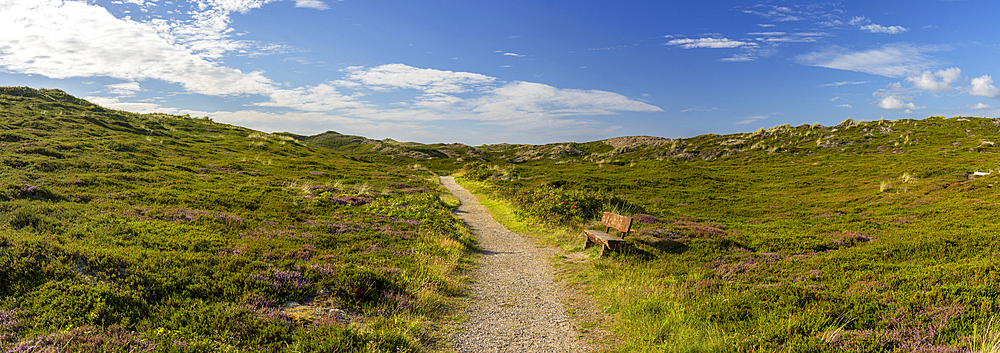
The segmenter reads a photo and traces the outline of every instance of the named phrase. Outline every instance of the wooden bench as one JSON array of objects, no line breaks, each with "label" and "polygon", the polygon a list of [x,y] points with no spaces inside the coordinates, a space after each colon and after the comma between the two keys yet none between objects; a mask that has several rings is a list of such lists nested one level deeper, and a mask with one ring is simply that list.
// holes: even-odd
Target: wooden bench
[{"label": "wooden bench", "polygon": [[[625,242],[623,238],[629,233],[632,222],[632,218],[608,212],[604,212],[602,216],[601,224],[607,227],[605,231],[593,230],[584,230],[586,239],[585,248],[589,248],[596,245],[602,245],[601,256],[605,256],[607,252],[619,250],[624,247]],[[620,232],[620,236],[615,236],[608,233],[613,228]]]}]

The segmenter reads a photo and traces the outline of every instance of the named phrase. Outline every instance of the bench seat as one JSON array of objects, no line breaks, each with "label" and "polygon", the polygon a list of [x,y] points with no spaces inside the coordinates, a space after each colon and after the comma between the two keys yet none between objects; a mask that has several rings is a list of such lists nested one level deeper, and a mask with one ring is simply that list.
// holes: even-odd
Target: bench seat
[{"label": "bench seat", "polygon": [[625,240],[619,237],[597,230],[585,230],[587,237],[585,248],[588,248],[595,245],[599,245],[602,246],[601,256],[603,256],[605,251],[608,250],[614,251],[623,247],[625,243]]}]

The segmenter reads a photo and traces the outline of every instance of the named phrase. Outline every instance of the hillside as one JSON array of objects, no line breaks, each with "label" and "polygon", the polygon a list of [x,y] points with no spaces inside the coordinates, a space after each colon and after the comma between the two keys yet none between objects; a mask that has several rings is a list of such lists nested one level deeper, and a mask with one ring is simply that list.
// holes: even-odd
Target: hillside
[{"label": "hillside", "polygon": [[439,198],[440,188],[427,172],[359,162],[335,152],[281,136],[185,116],[138,114],[106,109],[57,91],[0,87],[0,284],[0,346],[5,352],[38,349],[69,351],[338,351],[357,350],[412,351],[432,346],[441,338],[435,328],[444,304],[462,287],[456,273],[469,252],[470,240]]},{"label": "hillside", "polygon": [[[0,88],[0,284],[0,348],[8,350],[48,347],[71,351],[332,351],[341,350],[419,351],[440,346],[442,313],[463,286],[458,271],[469,263],[471,238],[450,213],[430,172],[457,174],[511,230],[527,232],[567,252],[555,260],[562,277],[591,295],[609,320],[586,324],[616,331],[620,351],[827,352],[986,352],[990,339],[999,342],[1000,288],[997,283],[1000,248],[995,171],[1000,170],[1000,119],[964,117],[774,127],[749,133],[671,139],[645,136],[621,137],[584,143],[463,145],[396,142],[328,132],[314,136],[265,133],[186,116],[129,113],[105,109],[56,90]],[[593,227],[602,210],[634,217],[627,250],[604,258],[582,246],[581,229]]]},{"label": "hillside", "polygon": [[[920,120],[855,122],[848,120],[837,126],[781,126],[749,133],[670,140],[624,138],[610,151],[552,160],[544,158],[518,163],[473,163],[463,171],[467,186],[494,200],[515,210],[515,222],[550,224],[536,235],[570,251],[562,265],[616,320],[614,328],[625,341],[624,351],[658,347],[665,351],[983,352],[1000,337],[1000,329],[989,324],[998,319],[1000,290],[997,285],[1000,223],[994,173],[1000,165],[996,141],[1000,140],[1000,119],[932,117]],[[632,215],[636,223],[628,240],[629,250],[610,257],[586,261],[574,260],[597,255],[581,248],[580,227],[591,227],[602,210]]]}]

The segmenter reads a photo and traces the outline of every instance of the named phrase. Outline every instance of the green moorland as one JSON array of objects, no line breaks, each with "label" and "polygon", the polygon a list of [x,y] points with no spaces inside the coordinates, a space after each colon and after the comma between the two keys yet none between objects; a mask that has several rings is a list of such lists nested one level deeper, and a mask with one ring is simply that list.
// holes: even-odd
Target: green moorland
[{"label": "green moorland", "polygon": [[[568,271],[568,278],[589,292],[614,322],[608,326],[621,338],[621,351],[723,352],[1000,352],[1000,327],[991,324],[1000,311],[1000,184],[995,176],[973,176],[974,171],[989,172],[1000,168],[1000,119],[933,117],[921,120],[855,122],[848,120],[837,126],[782,126],[745,134],[699,136],[691,139],[639,139],[637,143],[597,148],[563,157],[467,163],[461,174],[465,186],[490,199],[496,213],[514,212],[507,224],[519,230],[537,229],[538,236],[569,251],[559,265]],[[601,210],[633,215],[635,224],[625,251],[599,259],[595,248],[583,250],[582,226],[596,228]],[[590,261],[579,261],[580,253],[589,255]]]},{"label": "green moorland", "polygon": [[184,116],[130,113],[102,108],[58,90],[0,87],[0,352],[98,352],[419,351],[440,348],[445,309],[464,285],[460,272],[468,263],[472,239],[451,214],[433,175],[426,171],[358,162],[335,152],[286,137]]}]

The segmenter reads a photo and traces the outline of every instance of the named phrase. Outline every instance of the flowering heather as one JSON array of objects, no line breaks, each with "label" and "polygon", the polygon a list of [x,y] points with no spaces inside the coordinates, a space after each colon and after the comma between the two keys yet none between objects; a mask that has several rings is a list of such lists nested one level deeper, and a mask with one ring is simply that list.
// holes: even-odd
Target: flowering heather
[{"label": "flowering heather", "polygon": [[419,225],[423,222],[417,220],[405,219],[393,217],[385,216],[378,216],[378,219],[382,220],[386,220],[392,222],[405,223],[411,225]]},{"label": "flowering heather", "polygon": [[337,205],[343,205],[360,206],[365,205],[374,201],[374,198],[361,196],[352,196],[348,197],[344,196],[346,197],[332,198],[331,197],[330,202]]},{"label": "flowering heather", "polygon": [[197,220],[200,217],[208,217],[230,226],[239,226],[245,224],[245,220],[241,217],[218,212],[199,210],[193,210],[181,208],[169,210],[157,210],[147,207],[137,207],[132,209],[122,211],[121,213],[131,218],[138,220],[158,220],[172,222],[189,222]]},{"label": "flowering heather", "polygon": [[292,235],[296,234],[295,232],[286,230],[268,229],[264,228],[258,228],[257,230],[250,232],[240,232],[239,234],[241,238],[260,239],[273,239],[281,237],[292,237]]},{"label": "flowering heather", "polygon": [[257,293],[253,293],[242,300],[242,302],[238,308],[256,313],[258,317],[265,319],[273,319],[283,320],[287,318],[276,303],[271,299]]},{"label": "flowering heather", "polygon": [[330,234],[338,234],[353,233],[361,231],[365,229],[353,223],[327,223],[327,232]]},{"label": "flowering heather", "polygon": [[287,258],[295,259],[303,261],[309,261],[313,256],[312,252],[308,249],[303,249],[299,250],[293,250],[288,253]]},{"label": "flowering heather", "polygon": [[633,222],[639,224],[654,224],[659,222],[658,218],[652,215],[646,214],[639,214],[634,217],[633,218]]},{"label": "flowering heather", "polygon": [[948,325],[949,320],[959,317],[966,309],[961,306],[946,306],[925,309],[918,313],[914,313],[902,308],[891,314],[882,315],[882,319],[886,323],[886,327],[882,330],[869,329],[845,332],[843,339],[828,343],[833,346],[842,349],[864,350],[865,346],[874,340],[884,346],[897,347],[898,351],[911,352],[956,353],[969,351],[960,348],[934,345],[934,341]]},{"label": "flowering heather", "polygon": [[643,229],[638,232],[637,235],[646,235],[651,236],[662,239],[678,240],[679,239],[686,239],[687,237],[679,233],[671,231],[667,229],[657,228],[653,228],[651,229]]},{"label": "flowering heather", "polygon": [[326,175],[326,173],[317,171],[309,171],[308,174],[313,175],[321,176]]},{"label": "flowering heather", "polygon": [[323,277],[331,277],[335,276],[339,272],[335,266],[328,264],[312,264],[307,266],[315,271]]},{"label": "flowering heather", "polygon": [[16,337],[21,328],[21,323],[17,316],[16,310],[0,310],[0,344],[3,344],[7,342],[12,342]]},{"label": "flowering heather", "polygon": [[262,283],[270,285],[273,289],[278,290],[290,289],[291,290],[299,290],[310,286],[312,282],[303,277],[301,273],[294,271],[287,271],[275,270],[270,275],[266,274],[256,274],[251,276],[252,279]]}]

